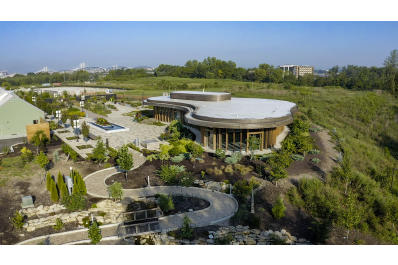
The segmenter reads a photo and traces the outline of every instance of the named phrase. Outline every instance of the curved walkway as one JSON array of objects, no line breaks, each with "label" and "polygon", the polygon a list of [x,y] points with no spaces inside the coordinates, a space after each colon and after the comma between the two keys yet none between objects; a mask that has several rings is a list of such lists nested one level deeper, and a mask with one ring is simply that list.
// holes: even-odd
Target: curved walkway
[{"label": "curved walkway", "polygon": [[[208,201],[210,206],[202,210],[162,217],[159,220],[162,231],[168,231],[178,229],[182,224],[184,215],[186,215],[192,220],[192,224],[197,227],[205,226],[220,223],[232,217],[238,209],[238,203],[234,197],[224,193],[193,187],[169,186],[153,186],[149,187],[136,189],[124,189],[124,196],[138,199],[154,195],[159,193],[177,195],[181,195],[191,197],[196,197]],[[105,183],[106,179],[120,172],[114,167],[95,172],[85,177],[84,180],[86,184],[88,194],[97,197],[104,198],[108,198],[107,186]]]},{"label": "curved walkway", "polygon": [[[169,186],[153,186],[149,187],[136,189],[124,189],[124,196],[136,199],[154,195],[160,193],[196,197],[208,201],[210,206],[202,210],[167,216],[159,218],[159,222],[162,232],[166,232],[178,229],[182,226],[184,216],[186,215],[192,220],[192,226],[197,227],[218,224],[230,219],[238,211],[238,203],[234,197],[224,193],[193,187]],[[73,244],[81,242],[88,242],[88,228],[42,236],[23,241],[17,244]],[[115,174],[119,173],[116,167],[100,170],[88,175],[84,178],[89,195],[101,198],[108,198],[107,187],[105,180]],[[103,240],[112,239],[118,234],[119,223],[101,226]],[[136,168],[142,165],[145,161],[135,160]]]}]

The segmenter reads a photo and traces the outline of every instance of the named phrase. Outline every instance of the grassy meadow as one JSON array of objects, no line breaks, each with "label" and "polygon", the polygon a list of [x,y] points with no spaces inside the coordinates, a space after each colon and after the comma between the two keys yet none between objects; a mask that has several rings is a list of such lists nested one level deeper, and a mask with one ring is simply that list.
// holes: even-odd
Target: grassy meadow
[{"label": "grassy meadow", "polygon": [[371,168],[381,170],[387,166],[392,166],[398,158],[398,100],[385,92],[373,92],[349,90],[337,87],[297,87],[280,84],[237,81],[228,79],[198,79],[171,77],[145,77],[127,81],[108,81],[91,84],[91,86],[102,86],[126,89],[118,94],[123,97],[139,99],[154,96],[162,95],[163,92],[175,90],[184,85],[188,90],[225,91],[231,92],[234,97],[251,97],[287,100],[294,102],[299,106],[299,110],[304,113],[315,123],[337,133],[345,147],[351,154],[354,168],[363,173]]}]

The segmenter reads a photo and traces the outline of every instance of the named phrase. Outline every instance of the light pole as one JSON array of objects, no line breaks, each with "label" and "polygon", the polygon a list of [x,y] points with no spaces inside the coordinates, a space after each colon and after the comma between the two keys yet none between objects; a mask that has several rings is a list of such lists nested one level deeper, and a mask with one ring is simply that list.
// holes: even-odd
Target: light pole
[{"label": "light pole", "polygon": [[74,132],[77,137],[77,142],[79,142],[79,138],[78,133],[79,135],[78,130],[78,126],[79,120],[74,120],[73,119],[72,124],[74,128]]},{"label": "light pole", "polygon": [[56,117],[58,120],[58,124],[59,126],[60,119],[62,115],[61,112],[61,110],[56,110]]},{"label": "light pole", "polygon": [[83,112],[84,105],[84,101],[82,99],[80,102],[81,111]]}]

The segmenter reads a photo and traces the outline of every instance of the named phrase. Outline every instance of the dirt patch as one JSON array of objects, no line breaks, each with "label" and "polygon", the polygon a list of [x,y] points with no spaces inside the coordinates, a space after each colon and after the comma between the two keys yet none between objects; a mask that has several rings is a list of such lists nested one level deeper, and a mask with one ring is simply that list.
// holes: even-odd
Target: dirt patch
[{"label": "dirt patch", "polygon": [[285,187],[279,185],[277,186],[269,182],[265,182],[264,187],[255,194],[255,213],[260,219],[260,230],[266,230],[270,229],[276,231],[280,231],[281,229],[285,229],[293,235],[299,238],[304,238],[310,241],[313,236],[312,232],[310,229],[313,219],[306,213],[290,203],[287,197],[284,198],[284,203],[286,208],[285,215],[282,219],[276,220],[272,215],[272,206],[281,194],[286,194],[287,190]]}]

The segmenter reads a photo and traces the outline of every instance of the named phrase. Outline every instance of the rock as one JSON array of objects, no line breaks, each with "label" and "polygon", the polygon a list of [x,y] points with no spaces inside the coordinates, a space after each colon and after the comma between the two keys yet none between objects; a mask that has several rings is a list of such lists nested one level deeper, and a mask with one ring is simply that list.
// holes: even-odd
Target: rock
[{"label": "rock", "polygon": [[205,241],[209,244],[214,244],[214,240],[212,239],[208,239]]}]

